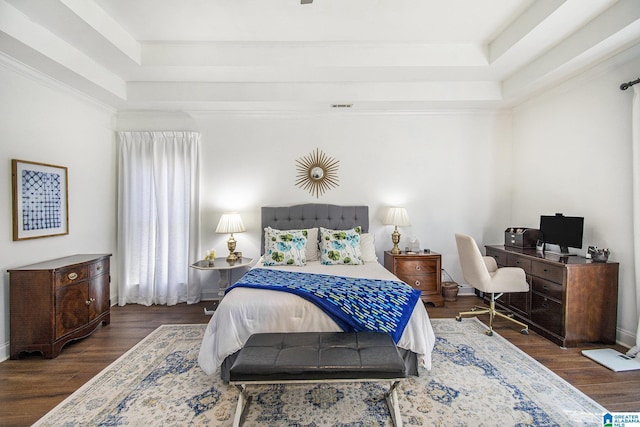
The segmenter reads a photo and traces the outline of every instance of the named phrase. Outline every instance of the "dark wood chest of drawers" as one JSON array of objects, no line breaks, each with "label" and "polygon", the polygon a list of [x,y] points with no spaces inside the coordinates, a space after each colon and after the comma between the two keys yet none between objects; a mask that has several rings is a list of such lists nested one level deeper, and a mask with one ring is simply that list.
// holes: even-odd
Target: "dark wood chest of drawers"
[{"label": "dark wood chest of drawers", "polygon": [[404,282],[421,291],[421,298],[423,302],[431,303],[435,306],[443,306],[444,300],[441,291],[441,254],[433,252],[426,254],[393,254],[389,251],[385,251],[384,256],[384,265],[386,269],[390,271]]},{"label": "dark wood chest of drawers", "polygon": [[16,268],[8,270],[10,283],[10,359],[17,359],[21,352],[41,352],[45,358],[55,358],[67,342],[84,337],[92,333],[100,323],[106,324],[110,323],[110,254],[80,254]]},{"label": "dark wood chest of drawers", "polygon": [[504,294],[497,302],[500,307],[511,311],[518,317],[530,325],[531,329],[562,346],[574,347],[581,343],[594,342],[614,344],[616,340],[617,306],[618,300],[618,262],[597,263],[579,256],[563,257],[551,254],[544,255],[529,249],[518,250],[497,246],[486,246],[486,254],[495,258],[499,267],[510,266],[524,268],[530,287],[529,292]]}]

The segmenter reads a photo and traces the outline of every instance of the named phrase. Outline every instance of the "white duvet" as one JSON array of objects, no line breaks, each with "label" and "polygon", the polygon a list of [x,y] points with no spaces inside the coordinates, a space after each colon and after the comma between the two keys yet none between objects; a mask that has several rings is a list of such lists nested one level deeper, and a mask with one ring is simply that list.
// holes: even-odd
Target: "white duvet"
[{"label": "white duvet", "polygon": [[[337,324],[319,308],[312,303],[296,295],[286,292],[247,288],[235,288],[223,298],[208,324],[202,342],[198,359],[200,367],[209,375],[216,372],[226,357],[241,349],[251,334],[267,332],[341,331]],[[427,369],[431,369],[431,354],[435,341],[435,336],[426,311],[422,302],[418,300],[408,323],[398,343],[398,347],[412,351],[418,355],[418,362]],[[318,261],[310,262],[304,267],[263,267],[260,262],[255,268],[268,268],[351,277],[362,277],[375,279],[398,280],[395,276],[377,262],[369,262],[359,266],[349,265],[323,265]]]}]

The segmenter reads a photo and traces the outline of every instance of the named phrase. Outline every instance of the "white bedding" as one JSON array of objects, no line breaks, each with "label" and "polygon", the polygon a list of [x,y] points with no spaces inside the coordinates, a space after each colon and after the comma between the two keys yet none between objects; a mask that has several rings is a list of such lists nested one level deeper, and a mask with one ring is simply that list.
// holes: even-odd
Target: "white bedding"
[{"label": "white bedding", "polygon": [[[235,288],[223,298],[207,326],[200,350],[198,360],[200,367],[209,375],[216,372],[226,357],[241,349],[251,334],[267,332],[342,331],[335,322],[314,304],[294,294],[279,291],[245,288]],[[426,311],[422,302],[418,300],[408,323],[398,343],[398,347],[412,351],[418,355],[418,362],[427,369],[431,369],[431,354],[435,341],[435,336]],[[399,280],[378,262],[368,262],[363,265],[323,265],[318,261],[313,261],[302,267],[263,267],[260,262],[253,268],[267,268],[352,277],[362,277],[376,279]]]}]

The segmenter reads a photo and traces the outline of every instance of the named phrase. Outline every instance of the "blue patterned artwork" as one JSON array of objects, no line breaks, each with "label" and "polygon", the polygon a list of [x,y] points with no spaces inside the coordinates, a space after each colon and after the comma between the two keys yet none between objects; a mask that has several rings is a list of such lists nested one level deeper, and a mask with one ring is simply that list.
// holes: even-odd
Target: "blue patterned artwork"
[{"label": "blue patterned artwork", "polygon": [[19,240],[59,235],[68,234],[67,189],[67,168],[58,166],[16,160],[12,160],[13,196],[13,216],[14,240]]},{"label": "blue patterned artwork", "polygon": [[22,170],[22,203],[23,207],[22,216],[23,230],[38,230],[55,228],[59,228],[62,224],[61,211],[61,205],[62,201],[61,192],[61,178],[60,174],[43,172],[31,170]]}]

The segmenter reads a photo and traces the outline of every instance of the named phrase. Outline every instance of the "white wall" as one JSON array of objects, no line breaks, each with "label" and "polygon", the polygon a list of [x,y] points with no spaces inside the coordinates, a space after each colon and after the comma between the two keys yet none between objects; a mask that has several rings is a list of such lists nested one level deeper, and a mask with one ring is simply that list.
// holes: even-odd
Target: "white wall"
[{"label": "white wall", "polygon": [[[7,269],[31,263],[78,253],[112,253],[115,248],[115,153],[111,128],[112,111],[83,100],[53,84],[43,82],[18,66],[0,62],[0,91],[2,98],[0,105],[0,128],[2,132],[2,141],[0,145],[0,162],[3,166],[0,175],[0,265],[1,276],[0,305],[0,361],[9,357],[9,290]],[[11,159],[17,159],[66,166],[68,170],[69,235],[12,242]]]},{"label": "white wall", "polygon": [[[403,248],[410,237],[418,237],[422,246],[443,253],[443,267],[462,283],[453,236],[457,230],[472,234],[480,245],[501,243],[506,226],[536,226],[541,213],[559,212],[586,216],[585,243],[613,249],[612,260],[620,261],[619,336],[626,340],[637,324],[632,278],[630,238],[630,93],[618,91],[619,83],[636,77],[638,60],[623,66],[615,66],[563,86],[508,113],[361,114],[354,111],[260,115],[256,114],[156,113],[117,114],[0,65],[0,124],[5,138],[0,146],[0,160],[7,166],[0,178],[0,195],[5,202],[0,209],[1,270],[76,252],[115,252],[115,143],[110,121],[112,117],[118,130],[197,130],[202,132],[202,185],[203,251],[212,247],[224,255],[227,236],[213,233],[221,212],[239,210],[249,231],[236,235],[239,250],[252,257],[259,255],[260,229],[259,206],[316,202],[342,204],[365,204],[370,206],[371,232],[376,233],[378,257],[390,246],[392,227],[380,224],[386,206],[405,205],[413,225],[401,228]],[[69,167],[70,235],[19,242],[11,241],[11,185],[9,167],[12,158],[63,165]],[[318,148],[340,161],[338,186],[317,199],[294,185],[296,174],[295,161]],[[3,310],[0,322],[0,357],[8,352],[8,278],[4,272],[0,304]],[[541,171],[540,164],[550,157],[559,158],[556,165]]]},{"label": "white wall", "polygon": [[[218,254],[226,254],[226,236],[213,233],[222,212],[233,210],[241,213],[248,232],[235,235],[238,250],[251,257],[259,257],[260,229],[260,207],[314,202],[338,204],[364,204],[370,207],[370,231],[376,235],[378,257],[382,262],[384,249],[391,249],[391,227],[380,224],[387,206],[399,205],[407,208],[412,225],[400,229],[402,236],[401,247],[406,246],[410,237],[418,238],[422,247],[443,253],[443,267],[462,284],[453,235],[457,230],[472,233],[481,243],[502,243],[504,230],[510,223],[510,196],[511,120],[509,114],[471,113],[407,115],[370,114],[339,111],[316,114],[192,114],[192,118],[178,117],[156,119],[154,114],[128,113],[118,115],[117,126],[119,130],[138,130],[168,126],[201,131],[202,135],[202,176],[201,195],[203,251],[214,248]],[[308,155],[317,148],[339,161],[339,185],[318,198],[296,186],[296,160]]]},{"label": "white wall", "polygon": [[518,107],[513,111],[514,171],[513,217],[514,225],[538,228],[540,214],[552,214],[556,212],[585,217],[585,225],[582,255],[589,245],[611,248],[610,260],[620,262],[618,306],[618,340],[630,346],[635,345],[635,331],[638,321],[635,304],[632,237],[632,216],[631,113],[632,90],[620,91],[620,83],[637,78],[640,60],[636,59],[621,65],[613,61]]}]

